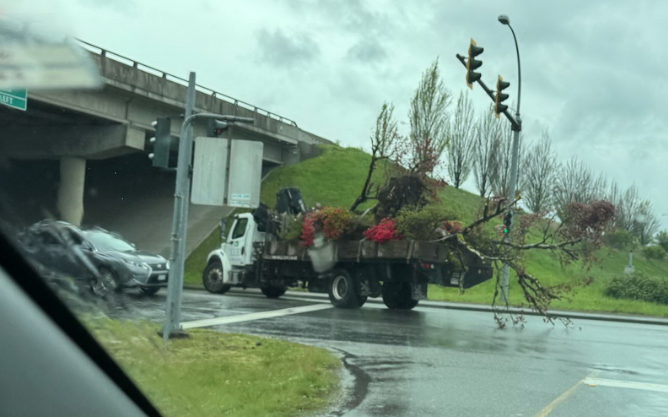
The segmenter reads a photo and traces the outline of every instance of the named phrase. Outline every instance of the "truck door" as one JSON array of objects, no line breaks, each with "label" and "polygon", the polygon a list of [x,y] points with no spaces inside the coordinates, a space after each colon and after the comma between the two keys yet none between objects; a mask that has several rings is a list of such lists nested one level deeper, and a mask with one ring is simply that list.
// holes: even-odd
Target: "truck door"
[{"label": "truck door", "polygon": [[246,216],[238,216],[235,220],[230,237],[226,245],[226,252],[232,266],[235,267],[242,267],[252,263],[251,259],[253,247],[254,221],[250,218]]}]

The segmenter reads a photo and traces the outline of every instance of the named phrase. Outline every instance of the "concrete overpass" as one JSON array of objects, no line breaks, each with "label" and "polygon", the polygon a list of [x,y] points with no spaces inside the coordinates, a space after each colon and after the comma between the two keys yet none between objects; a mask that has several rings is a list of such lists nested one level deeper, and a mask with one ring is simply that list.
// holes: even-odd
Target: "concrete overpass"
[{"label": "concrete overpass", "polygon": [[[82,46],[96,63],[104,82],[103,88],[95,91],[29,91],[28,109],[24,112],[0,106],[0,186],[7,194],[3,204],[13,204],[13,213],[20,213],[20,223],[29,223],[50,215],[77,224],[99,225],[119,232],[145,249],[164,253],[168,251],[174,176],[172,172],[152,168],[147,154],[151,145],[148,140],[154,134],[152,123],[158,117],[172,116],[172,135],[178,137],[185,100],[187,80],[164,72],[125,57],[82,42]],[[265,173],[277,166],[294,164],[311,152],[312,145],[331,142],[301,129],[291,120],[266,110],[198,85],[195,111],[234,115],[255,118],[255,125],[232,126],[232,137],[264,142],[263,168]],[[212,229],[225,211],[217,207],[191,206],[190,213],[189,248],[196,246]],[[194,136],[206,136],[206,123],[194,125]]]}]

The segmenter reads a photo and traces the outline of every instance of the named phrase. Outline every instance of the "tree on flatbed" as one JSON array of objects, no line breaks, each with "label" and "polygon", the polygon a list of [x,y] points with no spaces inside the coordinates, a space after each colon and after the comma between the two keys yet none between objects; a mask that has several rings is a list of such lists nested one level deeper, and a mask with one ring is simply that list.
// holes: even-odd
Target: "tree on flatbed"
[{"label": "tree on flatbed", "polygon": [[[548,309],[551,302],[571,294],[582,282],[548,286],[542,284],[540,278],[526,268],[524,260],[526,251],[547,250],[556,253],[563,263],[579,261],[586,267],[596,260],[595,253],[602,246],[604,233],[611,228],[615,214],[615,206],[606,200],[590,199],[587,203],[560,201],[558,215],[552,210],[544,210],[529,214],[517,214],[519,197],[513,201],[488,195],[494,184],[503,188],[496,177],[499,166],[494,154],[500,149],[500,126],[489,111],[478,120],[475,133],[479,149],[474,154],[473,167],[482,202],[476,220],[464,226],[447,211],[447,202],[438,201],[437,192],[447,184],[436,178],[442,154],[447,148],[449,134],[447,130],[449,94],[440,81],[436,62],[425,72],[411,103],[409,115],[411,131],[407,137],[399,136],[392,106],[385,104],[379,114],[371,140],[372,155],[367,176],[360,194],[349,210],[354,211],[361,203],[373,199],[377,203],[361,215],[373,212],[375,225],[391,223],[415,239],[437,241],[452,248],[454,258],[463,259],[462,249],[475,254],[483,261],[492,263],[497,271],[497,282],[492,304],[496,303],[499,292],[499,277],[502,264],[506,264],[516,272],[518,282],[528,306],[549,318]],[[383,184],[371,185],[371,181],[381,159],[392,167]],[[512,230],[504,226],[490,227],[490,223],[503,219],[512,207],[516,212]],[[540,239],[528,241],[528,230],[541,230]]]}]

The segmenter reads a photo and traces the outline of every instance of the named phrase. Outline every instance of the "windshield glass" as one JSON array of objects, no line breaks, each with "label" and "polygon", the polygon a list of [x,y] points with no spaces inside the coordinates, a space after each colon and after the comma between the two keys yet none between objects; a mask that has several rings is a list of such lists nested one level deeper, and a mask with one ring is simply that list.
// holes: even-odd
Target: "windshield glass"
[{"label": "windshield glass", "polygon": [[99,250],[110,250],[127,252],[137,250],[132,245],[125,241],[108,233],[96,231],[86,231],[82,233],[93,245],[93,246]]},{"label": "windshield glass", "polygon": [[[0,232],[11,240],[48,288],[62,299],[157,408],[166,416],[483,416],[611,415],[668,415],[668,240],[666,51],[668,3],[656,1],[467,1],[195,0],[0,0]],[[29,391],[25,403],[39,402]]]}]

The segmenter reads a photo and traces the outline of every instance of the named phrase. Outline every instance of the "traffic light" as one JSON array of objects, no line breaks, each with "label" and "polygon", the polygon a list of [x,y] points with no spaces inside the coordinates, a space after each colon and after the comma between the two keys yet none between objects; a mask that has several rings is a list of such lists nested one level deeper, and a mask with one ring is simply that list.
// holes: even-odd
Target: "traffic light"
[{"label": "traffic light", "polygon": [[222,133],[228,125],[228,123],[213,119],[207,119],[207,137],[217,137],[222,134]]},{"label": "traffic light", "polygon": [[508,234],[510,232],[510,228],[512,224],[512,213],[508,211],[504,217],[503,222],[504,226],[503,231],[504,234]]},{"label": "traffic light", "polygon": [[153,152],[149,154],[149,158],[152,160],[153,167],[165,168],[169,168],[169,161],[171,145],[171,119],[166,117],[160,117],[151,124],[155,129],[155,136],[150,139],[150,141],[153,145]]},{"label": "traffic light", "polygon": [[476,42],[472,39],[471,39],[469,48],[468,52],[467,69],[466,80],[468,87],[472,89],[472,83],[476,82],[481,78],[481,74],[474,71],[482,65],[482,61],[474,59],[479,55],[483,53],[484,48],[480,47],[477,47]]},{"label": "traffic light", "polygon": [[510,86],[510,82],[504,82],[501,76],[499,74],[497,82],[495,100],[495,117],[498,119],[502,113],[504,113],[508,108],[508,106],[503,104],[502,103],[509,98],[509,95],[501,92]]}]

